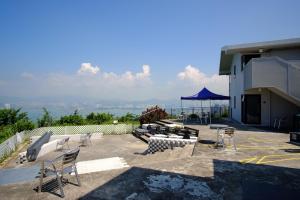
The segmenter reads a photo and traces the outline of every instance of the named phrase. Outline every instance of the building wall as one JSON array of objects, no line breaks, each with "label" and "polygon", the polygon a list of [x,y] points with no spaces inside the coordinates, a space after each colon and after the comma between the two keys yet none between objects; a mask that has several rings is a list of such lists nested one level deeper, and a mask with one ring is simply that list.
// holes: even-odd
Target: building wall
[{"label": "building wall", "polygon": [[[238,53],[233,56],[232,66],[231,64],[231,70],[229,90],[229,94],[231,98],[230,103],[231,113],[232,119],[241,122],[241,94],[261,94],[261,126],[273,126],[274,121],[275,119],[284,115],[289,115],[289,120],[288,126],[291,127],[292,125],[292,118],[293,114],[300,112],[299,107],[276,94],[266,88],[257,89],[257,88],[244,91],[244,71],[241,71],[241,55],[242,54]],[[282,58],[286,60],[300,60],[300,49],[299,48],[295,49],[274,50],[262,54],[262,57],[277,56]],[[234,66],[236,66],[236,75],[234,75]],[[234,108],[234,96],[236,100],[236,105]]]},{"label": "building wall", "polygon": [[300,113],[300,107],[299,107],[283,98],[273,92],[270,93],[271,107],[271,122],[274,123],[274,121],[276,118],[287,117],[286,123],[282,125],[285,126],[288,128],[292,128],[293,122],[293,116]]},{"label": "building wall", "polygon": [[[243,73],[241,70],[241,54],[235,54],[233,58],[233,61],[231,66],[230,85],[230,95],[231,99],[230,103],[231,113],[233,119],[239,122],[241,122],[241,94],[245,93],[244,92],[244,80]],[[236,66],[236,75],[234,75],[234,66]],[[236,100],[236,107],[234,107],[234,96]]]}]

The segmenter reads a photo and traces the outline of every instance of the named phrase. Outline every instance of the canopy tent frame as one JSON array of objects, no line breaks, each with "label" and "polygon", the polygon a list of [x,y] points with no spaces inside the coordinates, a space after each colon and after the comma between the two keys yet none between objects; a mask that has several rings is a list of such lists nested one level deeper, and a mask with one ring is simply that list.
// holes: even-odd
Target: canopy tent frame
[{"label": "canopy tent frame", "polygon": [[202,100],[209,100],[210,107],[209,112],[210,123],[211,125],[211,100],[230,100],[230,98],[231,97],[227,96],[216,94],[210,91],[205,87],[202,90],[195,94],[191,96],[183,97],[181,97],[181,109],[183,114],[183,106],[182,101],[185,100],[200,100],[201,102],[201,108],[203,111],[202,104]]}]

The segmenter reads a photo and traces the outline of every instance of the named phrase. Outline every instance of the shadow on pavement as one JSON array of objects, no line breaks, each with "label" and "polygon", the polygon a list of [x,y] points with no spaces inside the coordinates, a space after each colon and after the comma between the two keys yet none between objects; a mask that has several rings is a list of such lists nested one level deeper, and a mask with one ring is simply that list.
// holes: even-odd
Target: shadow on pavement
[{"label": "shadow on pavement", "polygon": [[273,199],[298,199],[300,195],[300,170],[298,169],[266,165],[244,164],[237,162],[218,160],[213,160],[213,177],[202,177],[170,172],[138,167],[133,167],[104,184],[99,186],[90,192],[81,197],[80,199],[170,199]]}]

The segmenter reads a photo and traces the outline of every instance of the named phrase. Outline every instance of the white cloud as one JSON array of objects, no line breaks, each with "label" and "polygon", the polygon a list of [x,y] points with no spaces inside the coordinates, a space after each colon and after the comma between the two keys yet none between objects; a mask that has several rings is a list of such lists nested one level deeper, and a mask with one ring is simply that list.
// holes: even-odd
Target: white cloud
[{"label": "white cloud", "polygon": [[82,63],[80,69],[76,72],[80,75],[85,74],[90,74],[94,75],[98,73],[100,69],[98,66],[93,67],[91,64],[92,63]]},{"label": "white cloud", "polygon": [[111,72],[104,72],[103,74],[103,78],[110,81],[116,81],[126,85],[127,84],[132,83],[138,81],[149,82],[150,80],[151,73],[150,72],[150,66],[148,65],[143,65],[142,68],[142,72],[134,73],[130,71],[126,71],[126,72],[122,74],[118,74]]},{"label": "white cloud", "polygon": [[31,73],[25,72],[24,71],[21,75],[22,78],[29,79],[33,79],[34,77],[35,76]]},{"label": "white cloud", "polygon": [[150,77],[151,73],[150,72],[150,66],[148,65],[143,65],[142,68],[143,68],[143,72],[139,73],[136,74],[136,78],[139,79],[144,79]]},{"label": "white cloud", "polygon": [[200,71],[200,69],[190,65],[189,65],[185,67],[184,71],[180,72],[177,76],[179,80],[180,80],[186,84],[186,86],[191,86],[198,89],[198,90],[202,88],[202,87],[206,87],[214,92],[218,92],[224,94],[228,94],[228,77],[224,76],[219,76],[218,74],[214,74],[210,76]]},{"label": "white cloud", "polygon": [[[111,99],[115,98],[120,99],[126,99],[130,98],[135,99],[135,98],[140,99],[148,95],[152,83],[150,75],[150,66],[146,65],[142,66],[141,71],[135,72],[129,70],[122,73],[118,73],[101,70],[97,67],[93,66],[89,63],[82,63],[79,70],[72,74],[60,73],[41,74],[35,77],[30,81],[25,82],[21,80],[17,81],[9,81],[10,88],[1,87],[0,92],[4,93],[9,96],[16,96],[14,95],[23,96],[79,96],[88,98]],[[23,72],[22,77],[31,78],[34,76]]]},{"label": "white cloud", "polygon": [[[197,92],[205,86],[213,92],[228,95],[228,77],[224,76],[212,75],[208,75],[202,72],[199,68],[189,65],[172,78],[164,80],[158,80],[152,81],[151,68],[149,65],[143,65],[139,71],[135,72],[129,70],[122,73],[118,73],[110,71],[106,71],[103,68],[96,70],[97,68],[89,63],[82,63],[79,70],[72,74],[60,73],[41,74],[33,76],[24,73],[22,77],[34,77],[32,81],[10,80],[0,81],[0,93],[9,96],[75,96],[87,98],[108,99],[138,100],[145,99],[178,99],[182,96],[191,95]],[[82,74],[93,74],[91,76]]]}]

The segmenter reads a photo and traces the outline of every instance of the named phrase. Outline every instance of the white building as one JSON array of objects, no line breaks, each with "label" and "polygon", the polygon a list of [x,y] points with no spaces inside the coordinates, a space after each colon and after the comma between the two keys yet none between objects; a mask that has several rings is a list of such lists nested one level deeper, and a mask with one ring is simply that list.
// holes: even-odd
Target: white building
[{"label": "white building", "polygon": [[273,126],[275,119],[284,119],[281,127],[291,128],[293,123],[293,116],[300,113],[300,38],[295,39],[279,40],[273,41],[254,43],[225,46],[221,49],[221,54],[219,72],[220,75],[229,75],[230,113],[232,119],[241,123],[248,124],[252,124],[264,126]]}]

